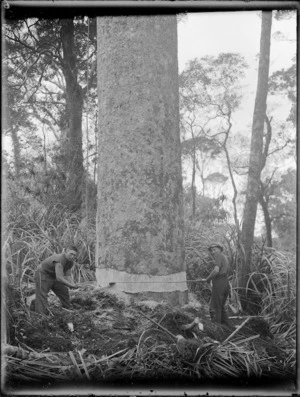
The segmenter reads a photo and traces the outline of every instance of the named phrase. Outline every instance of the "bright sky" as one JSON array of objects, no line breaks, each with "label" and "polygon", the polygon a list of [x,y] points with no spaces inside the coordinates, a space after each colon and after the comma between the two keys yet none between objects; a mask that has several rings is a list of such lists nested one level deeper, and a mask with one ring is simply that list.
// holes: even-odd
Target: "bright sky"
[{"label": "bright sky", "polygon": [[178,38],[179,68],[182,72],[187,61],[196,57],[198,58],[207,55],[217,55],[221,52],[239,52],[249,59],[252,59],[254,54],[258,53],[258,44],[260,32],[260,21],[257,16],[256,12],[220,12],[206,13],[196,13],[188,14],[187,18],[178,24]]},{"label": "bright sky", "polygon": [[[222,52],[236,52],[242,54],[249,66],[244,83],[250,91],[247,97],[247,101],[243,101],[245,112],[241,115],[243,126],[248,125],[252,120],[252,112],[248,110],[254,108],[254,101],[256,89],[257,79],[258,56],[260,47],[260,42],[261,20],[259,11],[239,11],[235,12],[217,12],[191,13],[182,21],[178,24],[178,51],[179,73],[183,70],[187,62],[194,58],[200,58],[207,55],[217,55]],[[279,69],[289,67],[292,59],[296,54],[296,11],[292,19],[278,21],[273,18],[272,23],[272,37],[276,36],[276,32],[281,31],[288,40],[272,40],[271,51],[270,74]]]},{"label": "bright sky", "polygon": [[[239,11],[233,12],[217,12],[189,13],[187,17],[178,24],[178,42],[179,64],[179,70],[182,71],[187,61],[196,57],[201,57],[207,55],[216,55],[222,52],[237,52],[243,55],[248,63],[253,63],[254,58],[259,52],[260,33],[261,25],[260,12],[254,11]],[[272,68],[280,68],[286,66],[290,61],[296,50],[296,43],[285,41],[273,41],[271,50],[273,63]],[[272,34],[280,30],[290,39],[296,40],[296,12],[294,17],[288,20],[276,21],[273,17],[272,26]]]},{"label": "bright sky", "polygon": [[[195,58],[200,58],[207,55],[215,56],[223,52],[234,52],[242,54],[249,66],[243,85],[246,94],[242,102],[242,107],[234,116],[236,131],[245,131],[251,133],[251,129],[257,81],[258,57],[260,46],[261,20],[259,11],[241,11],[233,12],[217,12],[189,13],[178,25],[178,52],[179,72],[183,71],[188,61]],[[289,19],[278,21],[273,17],[272,22],[272,35],[270,63],[270,75],[276,70],[290,67],[292,59],[296,54],[296,11],[293,17]],[[290,105],[283,97],[275,117],[286,118]],[[232,197],[232,188],[229,180],[226,186],[218,188],[228,193],[228,197]],[[279,30],[285,40],[275,40]],[[190,177],[187,182],[190,183]]]},{"label": "bright sky", "polygon": [[[239,11],[231,12],[217,12],[189,13],[178,25],[178,52],[179,72],[183,71],[188,61],[195,58],[200,58],[207,55],[211,55],[216,56],[223,52],[236,52],[242,54],[249,66],[244,80],[242,83],[246,94],[242,101],[241,108],[234,116],[236,124],[236,128],[243,131],[251,129],[257,81],[258,58],[260,47],[261,19],[261,11]],[[278,21],[273,17],[272,22],[272,35],[270,63],[270,75],[276,70],[289,67],[292,63],[292,59],[296,54],[296,11],[292,18]],[[283,102],[281,102],[276,116],[286,119],[291,104],[283,98]],[[278,31],[282,32],[286,40],[275,40]]]},{"label": "bright sky", "polygon": [[[259,48],[261,19],[260,18],[260,12],[254,11],[241,11],[233,12],[216,12],[190,13],[178,24],[178,49],[179,69],[180,73],[184,68],[188,60],[192,59],[196,57],[200,58],[206,55],[217,55],[222,52],[237,52],[242,54],[250,66],[244,83],[249,92],[248,99],[243,101],[243,108],[236,116],[236,121],[240,127],[244,129],[251,125],[256,87],[257,75],[257,67]],[[271,72],[276,69],[290,66],[292,57],[296,54],[296,41],[277,41],[273,40],[271,51]],[[272,33],[281,30],[290,39],[296,39],[296,12],[294,18],[277,22],[273,17],[273,24]],[[8,142],[5,140],[4,148]]]}]

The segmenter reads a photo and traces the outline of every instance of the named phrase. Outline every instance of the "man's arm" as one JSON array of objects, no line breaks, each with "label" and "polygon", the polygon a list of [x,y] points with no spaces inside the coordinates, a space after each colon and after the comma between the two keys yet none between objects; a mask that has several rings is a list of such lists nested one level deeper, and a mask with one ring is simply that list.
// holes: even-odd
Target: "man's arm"
[{"label": "man's arm", "polygon": [[56,263],[55,268],[56,279],[63,284],[71,288],[78,288],[78,286],[77,285],[73,283],[71,276],[72,275],[68,275],[68,271],[65,277],[63,270],[63,267],[61,263]]},{"label": "man's arm", "polygon": [[220,266],[216,265],[212,272],[210,274],[206,279],[207,280],[205,281],[209,283],[219,272],[219,267]]},{"label": "man's arm", "polygon": [[74,283],[73,279],[71,275],[71,269],[69,269],[65,274],[65,276],[64,276],[67,281],[71,283]]},{"label": "man's arm", "polygon": [[216,259],[215,257],[215,266],[213,270],[209,276],[207,277],[206,281],[209,282],[218,274],[219,274],[220,270],[222,266],[222,260],[220,256],[219,255]]}]

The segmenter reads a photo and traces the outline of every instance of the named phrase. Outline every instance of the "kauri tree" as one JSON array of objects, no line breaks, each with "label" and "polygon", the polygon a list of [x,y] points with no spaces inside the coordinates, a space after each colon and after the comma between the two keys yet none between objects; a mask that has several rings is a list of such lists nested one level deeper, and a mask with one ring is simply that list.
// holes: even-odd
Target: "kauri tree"
[{"label": "kauri tree", "polygon": [[101,286],[114,281],[117,288],[125,291],[151,293],[152,297],[161,299],[161,294],[168,299],[185,300],[187,290],[184,257],[182,183],[179,126],[178,70],[177,55],[177,25],[176,16],[149,16],[99,17],[97,21],[98,59],[99,137],[98,208],[97,221],[96,275]]}]

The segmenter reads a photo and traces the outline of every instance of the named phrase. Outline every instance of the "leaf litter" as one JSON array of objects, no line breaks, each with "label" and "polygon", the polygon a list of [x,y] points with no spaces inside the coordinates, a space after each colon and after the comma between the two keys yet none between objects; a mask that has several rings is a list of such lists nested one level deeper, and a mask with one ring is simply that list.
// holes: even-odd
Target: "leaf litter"
[{"label": "leaf litter", "polygon": [[268,323],[261,317],[241,318],[237,317],[231,319],[233,325],[231,329],[212,322],[209,317],[206,303],[190,304],[180,308],[175,308],[164,302],[156,302],[148,300],[141,301],[115,290],[103,290],[89,286],[77,291],[71,291],[71,299],[74,309],[72,313],[61,309],[55,296],[49,298],[51,315],[46,318],[28,310],[13,311],[10,322],[7,342],[5,369],[7,382],[11,384],[17,381],[32,382],[52,381],[53,383],[75,379],[82,382],[95,381],[165,379],[175,378],[184,380],[247,379],[258,378],[295,379],[295,366],[290,349],[282,348],[272,334]]}]

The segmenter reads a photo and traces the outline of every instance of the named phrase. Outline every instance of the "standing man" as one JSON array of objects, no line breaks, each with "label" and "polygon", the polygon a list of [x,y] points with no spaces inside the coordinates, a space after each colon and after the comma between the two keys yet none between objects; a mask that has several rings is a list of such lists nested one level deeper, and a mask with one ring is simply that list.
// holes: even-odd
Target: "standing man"
[{"label": "standing man", "polygon": [[68,287],[76,289],[80,286],[74,283],[71,277],[71,269],[73,265],[73,262],[77,256],[77,248],[74,246],[70,246],[61,254],[56,254],[49,257],[42,262],[38,267],[35,274],[36,290],[35,311],[40,314],[47,314],[48,303],[47,300],[48,293],[51,289],[59,298],[62,304],[62,307],[70,310],[71,306]]},{"label": "standing man", "polygon": [[228,278],[228,274],[229,268],[228,261],[226,257],[222,252],[224,248],[219,244],[213,244],[208,249],[214,258],[215,266],[209,276],[207,277],[206,282],[212,281],[212,292],[210,304],[210,315],[212,320],[216,322],[224,325],[230,328],[230,324],[225,308],[225,304],[230,292],[230,287]]}]

